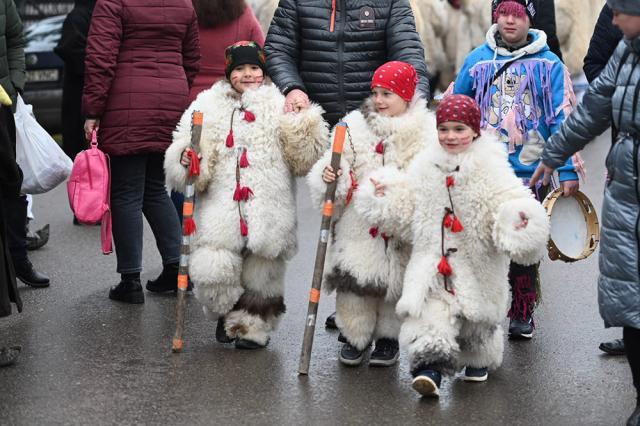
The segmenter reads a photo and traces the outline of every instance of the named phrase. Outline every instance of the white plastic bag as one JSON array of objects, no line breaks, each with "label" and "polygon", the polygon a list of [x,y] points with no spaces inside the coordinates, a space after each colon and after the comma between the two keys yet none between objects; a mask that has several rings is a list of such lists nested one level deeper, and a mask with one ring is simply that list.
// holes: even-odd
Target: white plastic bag
[{"label": "white plastic bag", "polygon": [[71,171],[73,163],[48,133],[37,122],[32,112],[32,106],[25,104],[22,98],[18,96],[16,111],[14,115],[16,127],[16,161],[22,170],[24,176],[21,190],[22,194],[38,194],[48,192],[67,179]]}]

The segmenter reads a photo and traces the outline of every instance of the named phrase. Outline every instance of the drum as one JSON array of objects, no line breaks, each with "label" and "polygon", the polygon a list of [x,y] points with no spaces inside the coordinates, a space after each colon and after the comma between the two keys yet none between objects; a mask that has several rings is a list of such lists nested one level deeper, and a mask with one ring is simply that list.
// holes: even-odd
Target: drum
[{"label": "drum", "polygon": [[591,202],[585,194],[579,191],[573,197],[563,197],[561,188],[548,194],[543,203],[550,221],[551,229],[548,245],[548,253],[551,260],[561,260],[565,262],[573,262],[584,259],[591,255],[597,247],[600,236],[599,224],[597,214]]}]

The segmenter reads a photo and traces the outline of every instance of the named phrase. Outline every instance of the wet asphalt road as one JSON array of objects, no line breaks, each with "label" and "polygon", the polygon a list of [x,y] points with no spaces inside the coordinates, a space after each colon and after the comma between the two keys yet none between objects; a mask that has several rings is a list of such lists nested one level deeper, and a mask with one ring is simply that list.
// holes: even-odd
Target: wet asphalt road
[{"label": "wet asphalt road", "polygon": [[[98,228],[72,226],[64,188],[36,197],[36,225],[52,224],[50,244],[31,255],[35,266],[52,277],[51,288],[35,290],[21,285],[24,313],[0,320],[0,341],[24,346],[18,365],[0,370],[0,425],[52,424],[332,424],[622,425],[635,405],[628,365],[623,357],[604,356],[597,348],[600,341],[621,337],[620,329],[605,330],[598,315],[596,295],[597,256],[572,265],[545,260],[543,268],[543,302],[536,313],[537,332],[531,342],[506,342],[504,365],[483,384],[467,384],[458,377],[444,381],[439,400],[421,400],[409,386],[410,378],[405,357],[396,368],[343,367],[338,361],[337,333],[317,328],[310,377],[298,377],[297,369],[320,216],[312,209],[303,180],[298,183],[300,251],[290,264],[287,275],[287,312],[266,350],[242,352],[214,341],[214,325],[206,321],[194,297],[188,299],[186,346],[183,354],[171,354],[169,348],[174,326],[174,297],[146,294],[146,303],[141,306],[124,305],[107,300],[108,287],[116,282],[115,256],[100,255]],[[584,190],[600,209],[604,158],[610,142],[606,135],[588,148],[584,155],[590,175]],[[159,257],[150,233],[146,233],[144,281],[160,272]],[[319,312],[322,320],[333,310],[333,298],[323,295]]]}]

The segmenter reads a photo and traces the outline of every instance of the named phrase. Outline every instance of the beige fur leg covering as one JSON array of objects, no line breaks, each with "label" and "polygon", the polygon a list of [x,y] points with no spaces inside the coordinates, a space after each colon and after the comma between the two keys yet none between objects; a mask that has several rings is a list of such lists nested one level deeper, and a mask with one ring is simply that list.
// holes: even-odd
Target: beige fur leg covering
[{"label": "beige fur leg covering", "polygon": [[189,260],[189,271],[190,277],[194,284],[194,292],[196,297],[203,305],[205,312],[209,318],[214,319],[220,315],[224,315],[232,309],[244,291],[240,281],[240,275],[242,264],[242,259],[240,255],[229,250],[221,249],[213,249],[206,247],[197,247],[191,254]]},{"label": "beige fur leg covering", "polygon": [[375,339],[385,338],[397,340],[400,332],[401,322],[395,311],[395,303],[385,300],[385,298],[380,298],[378,301],[377,316],[377,320],[374,332]]},{"label": "beige fur leg covering", "polygon": [[421,315],[417,317],[407,316],[402,323],[399,339],[401,348],[408,350],[411,372],[415,373],[426,366],[430,366],[447,375],[454,374],[457,369],[457,360],[459,353],[459,347],[457,339],[461,325],[460,319],[452,313],[450,305],[437,299],[428,299],[424,304]]},{"label": "beige fur leg covering", "polygon": [[276,327],[279,316],[285,312],[286,308],[284,302],[284,284],[285,262],[282,258],[270,259],[251,254],[244,261],[241,278],[242,284],[245,290],[230,313],[225,318],[225,327],[229,337],[249,339],[264,346],[268,342],[271,331]]},{"label": "beige fur leg covering", "polygon": [[360,350],[366,348],[372,340],[377,318],[377,310],[379,298],[371,296],[360,296],[350,292],[345,292],[338,290],[336,296],[336,323],[341,332],[350,344]]},{"label": "beige fur leg covering", "polygon": [[500,324],[493,324],[475,323],[464,321],[461,329],[459,339],[460,348],[459,367],[469,366],[476,368],[481,368],[486,367],[493,371],[500,366],[503,360],[504,342],[503,330]]}]

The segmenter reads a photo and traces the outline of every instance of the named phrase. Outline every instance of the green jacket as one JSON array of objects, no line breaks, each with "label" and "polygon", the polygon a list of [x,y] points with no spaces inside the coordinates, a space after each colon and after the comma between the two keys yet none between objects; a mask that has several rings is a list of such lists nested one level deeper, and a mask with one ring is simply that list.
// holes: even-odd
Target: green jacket
[{"label": "green jacket", "polygon": [[18,90],[23,90],[25,82],[25,66],[23,26],[13,0],[0,0],[0,84],[7,92],[14,102],[14,109]]}]

